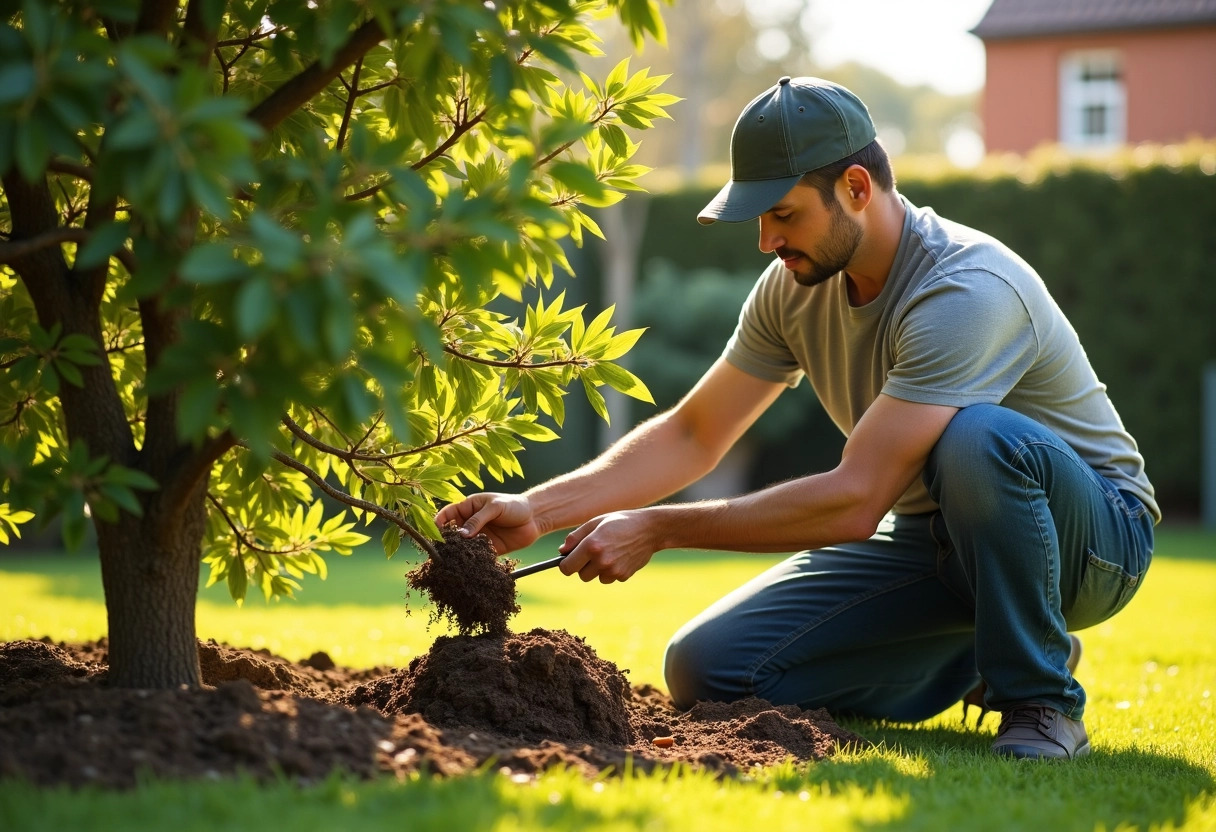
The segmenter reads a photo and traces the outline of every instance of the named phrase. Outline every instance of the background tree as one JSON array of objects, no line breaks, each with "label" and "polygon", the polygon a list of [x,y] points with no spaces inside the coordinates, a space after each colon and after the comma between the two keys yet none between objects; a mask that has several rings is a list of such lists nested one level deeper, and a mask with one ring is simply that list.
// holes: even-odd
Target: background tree
[{"label": "background tree", "polygon": [[[608,309],[589,322],[551,286],[566,262],[559,240],[599,230],[583,208],[612,204],[646,171],[629,160],[637,146],[625,131],[649,128],[675,97],[655,92],[662,79],[618,63],[602,82],[578,73],[575,57],[598,52],[589,16],[615,13],[634,39],[664,36],[655,0],[368,0],[107,0],[51,3],[5,2],[0,38],[0,172],[3,178],[0,254],[0,535],[16,534],[21,522],[60,514],[68,542],[80,543],[91,520],[96,530],[108,616],[110,680],[120,686],[164,687],[199,684],[194,615],[201,557],[239,600],[251,584],[269,597],[291,595],[305,573],[325,573],[324,551],[346,552],[366,539],[354,526],[378,517],[391,523],[383,544],[390,555],[405,535],[430,552],[435,502],[458,498],[462,486],[519,473],[520,440],[553,438],[536,414],[562,421],[566,387],[577,382],[602,414],[601,385],[646,398],[641,381],[613,363],[635,343],[639,331],[615,332]],[[511,317],[486,305],[538,282],[549,295]],[[353,509],[327,516],[318,491]]]}]

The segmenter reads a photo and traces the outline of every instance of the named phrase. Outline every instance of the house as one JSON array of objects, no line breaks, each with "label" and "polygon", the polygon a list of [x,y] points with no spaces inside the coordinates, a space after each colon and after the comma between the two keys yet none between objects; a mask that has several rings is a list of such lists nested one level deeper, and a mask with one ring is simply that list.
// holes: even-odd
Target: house
[{"label": "house", "polygon": [[1216,0],[995,0],[973,31],[985,44],[987,73],[981,108],[987,151],[1024,153],[1043,143],[1058,143],[1077,150],[1108,148],[1142,142],[1173,143],[1195,137],[1216,138]]}]

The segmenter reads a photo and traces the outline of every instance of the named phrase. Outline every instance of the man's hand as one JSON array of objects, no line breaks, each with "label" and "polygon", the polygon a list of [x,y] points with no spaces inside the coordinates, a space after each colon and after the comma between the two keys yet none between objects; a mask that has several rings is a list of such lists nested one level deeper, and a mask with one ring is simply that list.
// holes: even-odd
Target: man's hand
[{"label": "man's hand", "polygon": [[593,518],[570,533],[558,549],[565,557],[558,567],[566,575],[578,574],[584,582],[598,578],[604,584],[626,580],[646,565],[659,547],[653,537],[646,509],[609,513]]},{"label": "man's hand", "polygon": [[435,520],[440,527],[453,522],[459,526],[461,533],[468,537],[484,532],[489,538],[498,554],[506,554],[529,546],[539,538],[541,532],[537,526],[531,505],[525,496],[500,493],[477,493],[458,503],[448,504],[437,513]]}]

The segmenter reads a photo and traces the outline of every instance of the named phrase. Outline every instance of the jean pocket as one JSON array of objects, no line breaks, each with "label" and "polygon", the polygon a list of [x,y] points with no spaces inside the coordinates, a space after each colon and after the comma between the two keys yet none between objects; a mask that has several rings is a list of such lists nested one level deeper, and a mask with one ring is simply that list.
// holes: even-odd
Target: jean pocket
[{"label": "jean pocket", "polygon": [[1065,616],[1069,630],[1082,629],[1104,621],[1118,612],[1129,602],[1141,583],[1140,576],[1129,574],[1122,566],[1102,559],[1092,552],[1088,552],[1084,572],[1075,602]]}]

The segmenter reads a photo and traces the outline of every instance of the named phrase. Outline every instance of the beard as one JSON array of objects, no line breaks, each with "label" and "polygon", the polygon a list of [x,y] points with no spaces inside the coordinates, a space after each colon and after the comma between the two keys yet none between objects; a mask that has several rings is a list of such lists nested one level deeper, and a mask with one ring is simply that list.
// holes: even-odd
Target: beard
[{"label": "beard", "polygon": [[847,216],[837,200],[833,199],[829,205],[830,223],[827,237],[813,254],[791,249],[778,249],[775,253],[784,260],[798,255],[806,261],[806,266],[800,265],[792,271],[795,281],[805,287],[818,285],[844,270],[856,252],[862,240],[863,232],[861,226]]}]

